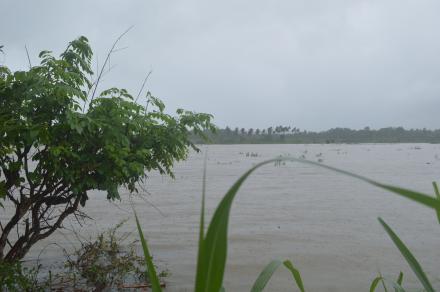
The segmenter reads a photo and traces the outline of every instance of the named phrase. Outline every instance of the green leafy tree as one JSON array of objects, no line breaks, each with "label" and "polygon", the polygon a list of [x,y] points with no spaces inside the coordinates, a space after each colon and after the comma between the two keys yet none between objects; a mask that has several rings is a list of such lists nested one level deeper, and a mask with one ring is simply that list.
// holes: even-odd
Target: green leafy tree
[{"label": "green leafy tree", "polygon": [[[112,88],[94,96],[98,83],[90,80],[93,75],[91,68],[92,51],[85,36],[71,42],[58,59],[49,51],[40,52],[41,64],[26,71],[11,72],[6,66],[0,66],[0,204],[12,214],[0,224],[0,261],[12,261],[23,258],[35,243],[49,236],[58,228],[62,227],[63,220],[70,215],[81,215],[80,208],[86,204],[90,191],[96,189],[105,191],[109,200],[119,199],[118,188],[125,187],[131,192],[137,192],[138,184],[144,180],[147,172],[154,171],[173,176],[172,167],[174,162],[187,158],[189,148],[198,149],[189,139],[191,133],[204,137],[204,132],[215,129],[211,121],[212,115],[187,111],[180,109],[173,115],[166,114],[164,103],[147,92],[148,110],[123,89]],[[18,233],[12,236],[11,231],[16,229]]]}]

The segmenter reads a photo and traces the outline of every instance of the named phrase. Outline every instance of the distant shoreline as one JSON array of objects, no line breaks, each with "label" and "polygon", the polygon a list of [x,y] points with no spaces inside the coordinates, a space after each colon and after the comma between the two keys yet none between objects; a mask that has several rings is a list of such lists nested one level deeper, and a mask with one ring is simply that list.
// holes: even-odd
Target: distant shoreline
[{"label": "distant shoreline", "polygon": [[368,142],[350,143],[346,143],[343,142],[339,143],[195,143],[195,145],[201,145],[205,146],[214,145],[212,146],[219,145],[223,145],[221,146],[230,145],[388,145],[409,144],[423,144],[436,145],[440,144],[440,142]]},{"label": "distant shoreline", "polygon": [[206,132],[207,142],[193,134],[191,141],[196,144],[217,144],[221,145],[230,144],[232,145],[237,144],[363,144],[367,143],[374,144],[391,144],[414,143],[419,143],[440,144],[440,129],[431,130],[429,129],[411,129],[407,130],[402,127],[392,127],[377,129],[377,130],[366,127],[364,129],[356,130],[345,128],[336,128],[325,131],[317,132],[302,130],[295,128],[278,126],[265,129],[252,129],[238,128],[232,129],[228,127],[222,129],[218,129],[216,133]]}]

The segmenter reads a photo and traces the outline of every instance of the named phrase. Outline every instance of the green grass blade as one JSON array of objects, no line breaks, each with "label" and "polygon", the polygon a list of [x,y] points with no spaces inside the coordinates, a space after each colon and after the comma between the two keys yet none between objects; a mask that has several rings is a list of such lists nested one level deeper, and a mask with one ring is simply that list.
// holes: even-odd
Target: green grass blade
[{"label": "green grass blade", "polygon": [[394,283],[393,284],[393,285],[395,292],[404,292],[404,290],[402,286],[403,280],[403,272],[399,271],[401,272],[399,273],[397,281]]},{"label": "green grass blade", "polygon": [[291,261],[287,260],[283,262],[284,266],[291,272],[297,285],[301,292],[303,292],[305,291],[303,283],[299,270],[294,267]]},{"label": "green grass blade", "polygon": [[388,292],[387,287],[385,281],[385,279],[381,273],[379,271],[379,276],[381,277],[381,281],[380,281],[382,284],[384,291],[384,292]]},{"label": "green grass blade", "polygon": [[375,186],[389,191],[417,202],[434,209],[440,211],[440,200],[438,200],[429,195],[419,192],[403,188],[390,185],[384,184],[362,176],[343,170],[322,164],[315,162],[301,159],[291,158],[279,158],[272,160],[272,162],[281,160],[292,161],[312,165],[320,167],[361,180]]},{"label": "green grass blade", "polygon": [[393,288],[394,286],[394,291],[397,292],[405,292],[404,288],[399,284],[395,282],[392,282]]},{"label": "green grass blade", "polygon": [[294,158],[288,157],[281,157],[260,163],[258,166],[259,167],[269,162],[272,163],[278,161],[289,161],[302,163],[320,167],[326,169],[342,174],[358,179],[378,187],[389,191],[417,202],[434,209],[440,211],[440,200],[434,198],[430,195],[426,194],[416,191],[403,188],[381,183],[360,175],[343,170],[323,164],[317,162]]},{"label": "green grass blade", "polygon": [[375,292],[378,285],[380,281],[383,281],[383,278],[380,276],[379,276],[375,278],[371,283],[369,291],[371,292]]},{"label": "green grass blade", "polygon": [[204,243],[204,227],[205,207],[206,185],[207,160],[207,152],[206,152],[204,160],[203,178],[202,185],[202,200],[201,205],[200,222],[199,233],[198,250],[197,265],[196,280],[195,278],[196,283],[200,281],[199,276],[203,274],[203,268],[204,246],[203,241]]},{"label": "green grass blade", "polygon": [[439,211],[440,211],[440,200],[435,199],[430,196],[429,195],[403,188],[379,183],[378,182],[370,181],[373,185],[392,192],[412,200]]},{"label": "green grass blade", "polygon": [[142,231],[136,212],[134,212],[137,227],[143,250],[144,254],[144,257],[149,277],[152,287],[152,291],[155,292],[162,292],[162,291],[158,277],[149,251],[148,246]]},{"label": "green grass blade", "polygon": [[281,261],[277,260],[273,260],[265,267],[256,280],[252,288],[251,287],[251,292],[259,292],[263,291],[267,283],[272,276],[276,269],[281,265]]},{"label": "green grass blade", "polygon": [[403,272],[400,272],[396,283],[400,285],[401,286],[403,282]]},{"label": "green grass blade", "polygon": [[215,211],[210,223],[205,237],[203,242],[202,259],[200,265],[197,268],[195,292],[207,292],[218,291],[222,286],[223,279],[226,261],[227,249],[227,234],[230,210],[233,200],[242,184],[252,172],[263,165],[273,162],[274,160],[268,160],[256,165],[243,174],[229,190],[223,198]]},{"label": "green grass blade", "polygon": [[[438,186],[436,182],[434,181],[432,182],[435,194],[437,199],[440,200],[440,194]],[[439,224],[440,222],[440,210],[437,209],[436,211],[438,220]]]},{"label": "green grass blade", "polygon": [[411,268],[416,275],[423,286],[427,292],[435,292],[432,286],[422,268],[416,259],[405,245],[401,240],[394,232],[385,222],[382,218],[378,218],[379,221],[392,240],[400,251],[403,256],[408,263]]},{"label": "green grass blade", "polygon": [[384,184],[362,176],[343,170],[322,164],[316,162],[292,158],[287,158],[285,159],[303,163],[317,166],[337,172],[366,182],[375,186],[389,191],[420,203],[424,205],[435,209],[440,211],[440,200],[433,198],[429,195],[419,192],[403,188],[390,185]]}]

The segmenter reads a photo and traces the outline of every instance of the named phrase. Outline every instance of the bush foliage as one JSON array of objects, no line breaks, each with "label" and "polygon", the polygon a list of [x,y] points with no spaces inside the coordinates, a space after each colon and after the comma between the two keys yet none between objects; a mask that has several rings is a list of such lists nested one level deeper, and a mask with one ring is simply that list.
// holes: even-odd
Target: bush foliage
[{"label": "bush foliage", "polygon": [[[173,163],[186,158],[189,148],[197,149],[189,139],[190,134],[202,135],[207,130],[214,130],[211,115],[178,109],[175,115],[166,114],[164,103],[149,92],[146,94],[148,109],[124,89],[111,88],[94,97],[101,76],[93,80],[93,73],[91,69],[92,51],[85,36],[71,42],[58,59],[49,51],[40,52],[41,64],[26,71],[13,72],[4,66],[0,66],[0,203],[8,201],[15,210],[9,221],[1,225],[0,248],[0,260],[14,260],[22,258],[34,243],[52,234],[68,215],[77,214],[80,207],[85,205],[90,191],[96,189],[106,191],[109,199],[119,199],[118,187],[124,186],[132,192],[137,192],[137,183],[145,179],[148,172],[155,170],[163,174],[173,175],[172,169]],[[10,232],[17,226],[21,227],[17,238],[12,242]]]}]

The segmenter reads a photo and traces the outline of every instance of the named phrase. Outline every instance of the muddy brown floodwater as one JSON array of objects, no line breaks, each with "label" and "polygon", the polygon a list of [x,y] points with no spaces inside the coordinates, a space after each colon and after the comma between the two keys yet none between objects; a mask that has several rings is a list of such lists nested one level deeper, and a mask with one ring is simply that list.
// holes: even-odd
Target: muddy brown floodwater
[{"label": "muddy brown floodwater", "polygon": [[[316,167],[294,163],[276,166],[268,165],[258,170],[245,182],[234,203],[230,220],[228,258],[224,285],[227,291],[248,291],[261,270],[271,259],[291,259],[301,272],[307,291],[367,291],[372,279],[380,272],[393,280],[401,270],[405,273],[404,284],[408,287],[419,287],[415,278],[400,254],[377,221],[379,215],[394,229],[415,254],[435,286],[440,290],[440,227],[434,211],[359,181]],[[440,181],[440,145],[420,144],[375,144],[333,145],[213,145],[208,147],[207,176],[207,209],[209,217],[222,196],[240,175],[256,163],[280,155],[301,156],[385,182],[418,190],[433,194],[431,181]],[[166,280],[168,285],[167,291],[192,291],[195,268],[204,154],[191,153],[187,161],[177,164],[175,168],[176,180],[153,173],[146,182],[147,200],[135,199],[135,207],[159,268],[169,270],[171,274]],[[94,219],[81,228],[72,221],[64,225],[79,231],[82,236],[93,236],[126,218],[130,218],[120,232],[133,232],[131,238],[136,238],[135,225],[127,196],[114,204],[107,202],[103,193],[97,192],[91,195],[84,211]],[[26,259],[33,260],[45,248],[40,257],[42,263],[47,267],[58,264],[64,260],[63,252],[56,246],[47,244],[55,242],[69,250],[75,245],[76,238],[68,230],[62,230],[35,247]],[[285,269],[280,268],[268,284],[267,291],[294,291],[294,281]],[[157,211],[152,204],[162,212]]]}]

